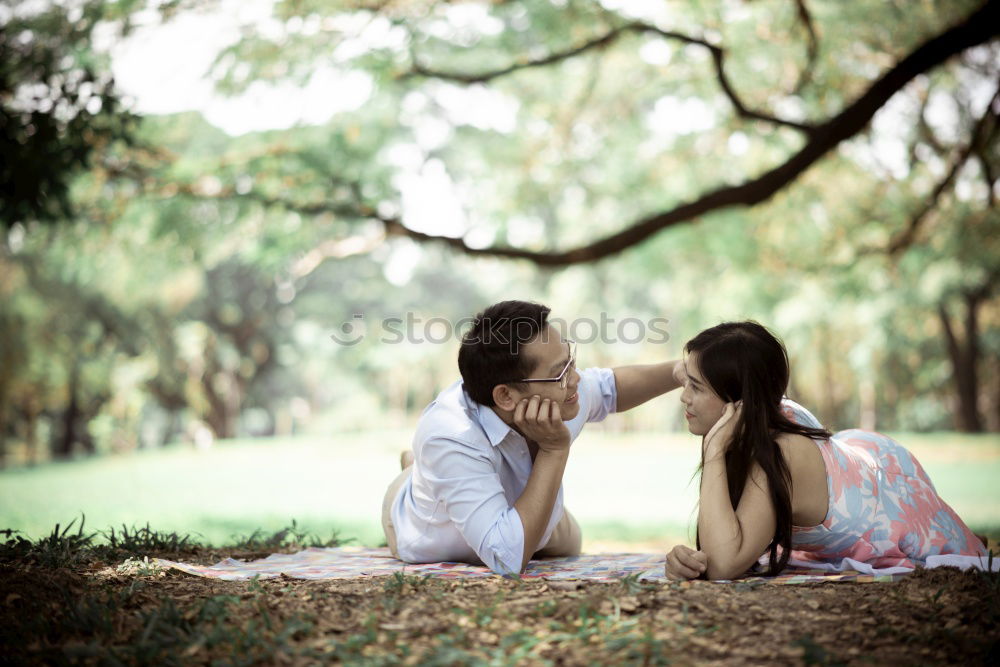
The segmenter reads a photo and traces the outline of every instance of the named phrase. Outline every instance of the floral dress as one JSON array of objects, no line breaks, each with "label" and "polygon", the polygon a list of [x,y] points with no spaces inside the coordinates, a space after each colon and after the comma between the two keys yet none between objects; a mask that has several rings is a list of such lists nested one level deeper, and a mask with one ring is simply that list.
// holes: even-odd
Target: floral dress
[{"label": "floral dress", "polygon": [[[985,547],[954,511],[937,493],[930,479],[916,458],[901,445],[885,435],[858,429],[839,431],[827,440],[814,440],[823,457],[827,473],[829,500],[828,514],[821,524],[811,527],[793,527],[791,558],[799,561],[834,562],[849,558],[880,568],[921,566],[928,556],[949,554],[979,556],[986,555]],[[820,428],[820,423],[808,410],[787,399],[783,403],[783,411],[787,417],[803,425]]]}]

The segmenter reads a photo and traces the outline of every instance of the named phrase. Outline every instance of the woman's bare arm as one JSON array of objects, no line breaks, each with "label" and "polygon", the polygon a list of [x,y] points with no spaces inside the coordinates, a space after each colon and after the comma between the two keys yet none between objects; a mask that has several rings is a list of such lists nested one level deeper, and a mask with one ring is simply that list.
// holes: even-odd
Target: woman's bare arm
[{"label": "woman's bare arm", "polygon": [[775,513],[769,494],[766,476],[760,466],[754,466],[746,483],[739,505],[735,510],[730,503],[724,457],[719,455],[705,462],[701,487],[698,526],[701,549],[708,557],[707,575],[711,579],[728,579],[742,575],[765,551],[775,532],[776,522]]},{"label": "woman's bare arm", "polygon": [[733,427],[737,420],[738,406],[728,405],[722,417],[704,439],[704,462],[700,492],[698,526],[701,550],[708,556],[707,576],[712,579],[726,579],[741,575],[760,557],[773,537],[776,525],[776,515],[770,496],[766,475],[759,466],[754,465],[749,473],[738,507],[734,509],[729,497],[725,455],[733,434]]}]

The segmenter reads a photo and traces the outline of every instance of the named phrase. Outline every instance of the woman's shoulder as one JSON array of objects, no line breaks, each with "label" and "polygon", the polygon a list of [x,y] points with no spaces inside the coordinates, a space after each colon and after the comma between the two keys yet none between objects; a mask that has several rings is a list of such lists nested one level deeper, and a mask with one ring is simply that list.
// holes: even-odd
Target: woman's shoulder
[{"label": "woman's shoulder", "polygon": [[[826,488],[822,482],[826,474],[826,466],[822,452],[822,445],[806,435],[790,433],[780,433],[776,438],[776,442],[789,471],[794,485],[804,486],[804,488]],[[812,525],[816,521],[802,525]]]},{"label": "woman's shoulder", "polygon": [[807,436],[793,433],[780,433],[775,437],[775,441],[781,449],[783,454],[792,453],[806,446],[815,447],[814,441]]}]

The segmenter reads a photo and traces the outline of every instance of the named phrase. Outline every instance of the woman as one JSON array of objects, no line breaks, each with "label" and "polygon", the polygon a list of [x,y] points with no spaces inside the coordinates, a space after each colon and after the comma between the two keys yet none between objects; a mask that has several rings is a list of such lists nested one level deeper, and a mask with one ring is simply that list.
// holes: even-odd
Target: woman
[{"label": "woman", "polygon": [[789,379],[788,357],[782,343],[756,322],[723,323],[699,334],[687,344],[685,362],[675,371],[684,388],[681,398],[691,433],[703,436],[699,511],[697,527],[698,551],[679,544],[667,555],[667,577],[725,579],[741,576],[766,553],[770,576],[780,573],[795,549],[795,559],[838,563],[844,558],[853,558],[878,568],[915,565],[936,554],[985,555],[983,545],[935,491],[933,485],[915,458],[899,444],[880,434],[857,430],[829,434],[807,410],[784,398]]}]

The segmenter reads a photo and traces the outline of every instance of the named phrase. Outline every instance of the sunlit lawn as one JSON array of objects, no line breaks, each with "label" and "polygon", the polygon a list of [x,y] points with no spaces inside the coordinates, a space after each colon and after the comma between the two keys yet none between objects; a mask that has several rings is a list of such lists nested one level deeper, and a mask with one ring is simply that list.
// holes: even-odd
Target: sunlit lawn
[{"label": "sunlit lawn", "polygon": [[[88,529],[148,523],[159,530],[197,533],[209,543],[221,544],[257,528],[276,531],[296,519],[300,525],[324,538],[333,530],[369,546],[383,543],[378,519],[384,489],[398,471],[398,452],[409,444],[410,431],[397,431],[222,442],[203,452],[182,444],[161,450],[0,472],[0,528],[15,528],[35,538],[85,512]],[[698,487],[691,479],[697,463],[697,439],[682,434],[622,434],[592,429],[575,442],[565,481],[567,505],[582,522],[587,550],[615,549],[658,550],[687,539]],[[1000,533],[1000,437],[947,434],[898,436],[921,460],[942,495],[974,529]]]}]

